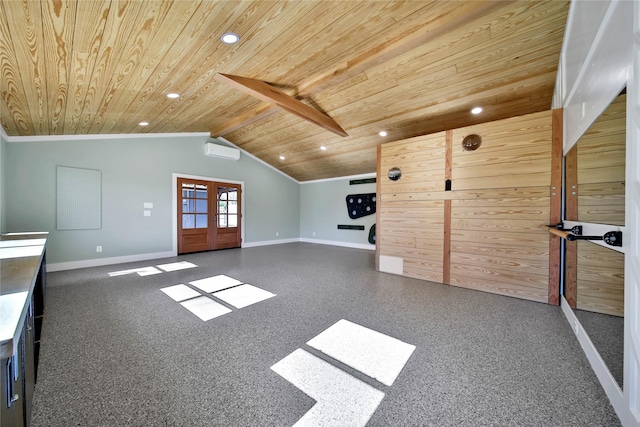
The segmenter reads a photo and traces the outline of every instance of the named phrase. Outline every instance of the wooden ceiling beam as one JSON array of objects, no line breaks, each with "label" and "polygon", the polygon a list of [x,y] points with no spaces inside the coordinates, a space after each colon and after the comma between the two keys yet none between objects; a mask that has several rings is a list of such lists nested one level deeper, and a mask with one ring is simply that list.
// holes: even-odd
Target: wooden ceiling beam
[{"label": "wooden ceiling beam", "polygon": [[264,81],[243,77],[226,74],[216,73],[216,79],[228,85],[268,103],[273,104],[301,118],[343,137],[349,136],[331,117],[303,103],[295,98],[290,96]]},{"label": "wooden ceiling beam", "polygon": [[[470,2],[462,3],[453,13],[449,12],[446,17],[434,17],[429,23],[410,28],[401,34],[339,66],[325,71],[306,80],[299,87],[297,99],[307,98],[330,87],[338,84],[368,69],[405,53],[421,45],[452,31],[500,8],[505,6],[505,1],[498,0],[485,2]],[[262,104],[210,131],[212,136],[224,136],[265,117],[271,114],[264,115],[267,105]]]}]

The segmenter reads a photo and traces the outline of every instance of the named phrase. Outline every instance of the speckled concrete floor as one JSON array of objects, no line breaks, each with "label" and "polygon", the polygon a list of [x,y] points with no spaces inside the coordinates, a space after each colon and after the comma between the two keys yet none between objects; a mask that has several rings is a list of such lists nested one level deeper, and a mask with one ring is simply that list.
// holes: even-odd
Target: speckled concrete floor
[{"label": "speckled concrete floor", "polygon": [[[346,365],[337,367],[386,393],[367,425],[374,426],[614,426],[620,424],[559,307],[374,272],[374,252],[302,243],[280,245],[195,254],[160,260],[53,273],[49,274],[38,383],[35,391],[32,426],[291,426],[313,406],[314,401],[269,368],[299,348],[322,357],[305,343],[343,318],[417,347],[391,387],[382,386]],[[204,323],[159,289],[223,273],[278,295]],[[195,268],[141,277],[135,274],[109,277],[108,272],[185,260],[197,264]]]}]

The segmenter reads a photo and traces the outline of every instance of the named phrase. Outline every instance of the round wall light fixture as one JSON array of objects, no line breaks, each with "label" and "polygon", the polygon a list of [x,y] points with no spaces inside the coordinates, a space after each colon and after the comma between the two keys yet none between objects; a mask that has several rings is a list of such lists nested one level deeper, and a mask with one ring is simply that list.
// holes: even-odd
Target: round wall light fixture
[{"label": "round wall light fixture", "polygon": [[392,167],[394,168],[389,169],[388,174],[388,178],[393,181],[398,181],[401,177],[402,173],[400,168],[396,167]]},{"label": "round wall light fixture", "polygon": [[476,134],[473,134],[465,136],[462,142],[462,146],[464,151],[473,151],[477,150],[480,146],[482,142],[482,139],[480,135]]}]

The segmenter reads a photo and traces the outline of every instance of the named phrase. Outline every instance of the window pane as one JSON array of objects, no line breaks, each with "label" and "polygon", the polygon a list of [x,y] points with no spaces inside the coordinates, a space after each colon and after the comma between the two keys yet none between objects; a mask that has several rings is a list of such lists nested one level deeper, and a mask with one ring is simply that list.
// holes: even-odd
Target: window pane
[{"label": "window pane", "polygon": [[196,212],[199,213],[207,213],[207,204],[208,206],[207,200],[203,200],[197,199],[195,202]]},{"label": "window pane", "polygon": [[221,214],[227,213],[227,201],[218,201],[218,213]]},{"label": "window pane", "polygon": [[194,196],[194,191],[193,186],[192,184],[190,189],[189,186],[189,184],[183,184],[182,187],[182,197],[186,197],[185,198],[189,197],[193,198]]},{"label": "window pane", "polygon": [[193,213],[195,212],[194,207],[194,200],[192,199],[183,199],[182,202],[182,212],[185,213]]},{"label": "window pane", "polygon": [[207,228],[208,226],[207,221],[208,223],[208,215],[204,214],[205,215],[200,215],[200,214],[195,216],[196,218],[196,228]]},{"label": "window pane", "polygon": [[231,227],[236,227],[238,226],[237,221],[237,215],[228,214],[228,226]]},{"label": "window pane", "polygon": [[237,189],[233,188],[231,188],[230,187],[228,196],[229,200],[237,200]]},{"label": "window pane", "polygon": [[218,218],[218,228],[226,228],[227,226],[227,216],[225,215],[219,215]]},{"label": "window pane", "polygon": [[196,190],[196,198],[202,199],[206,199],[207,197],[207,192],[205,188],[205,190],[201,190],[200,189]]},{"label": "window pane", "polygon": [[183,215],[182,222],[182,228],[185,229],[194,228],[195,226],[194,219],[194,215],[190,214],[186,214],[188,215]]},{"label": "window pane", "polygon": [[225,188],[219,188],[218,191],[218,199],[221,200],[227,200],[227,189]]},{"label": "window pane", "polygon": [[238,209],[237,202],[235,201],[230,201],[228,207],[228,213],[231,214],[236,214],[238,213]]}]

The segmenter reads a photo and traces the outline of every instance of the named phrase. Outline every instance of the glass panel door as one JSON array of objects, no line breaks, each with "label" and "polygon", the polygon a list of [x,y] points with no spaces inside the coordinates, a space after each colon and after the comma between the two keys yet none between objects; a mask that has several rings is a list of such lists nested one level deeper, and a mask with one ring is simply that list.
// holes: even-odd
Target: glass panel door
[{"label": "glass panel door", "polygon": [[209,224],[210,199],[209,199],[211,182],[203,181],[178,178],[178,185],[179,192],[178,199],[178,254],[209,250],[213,249],[214,235]]}]

